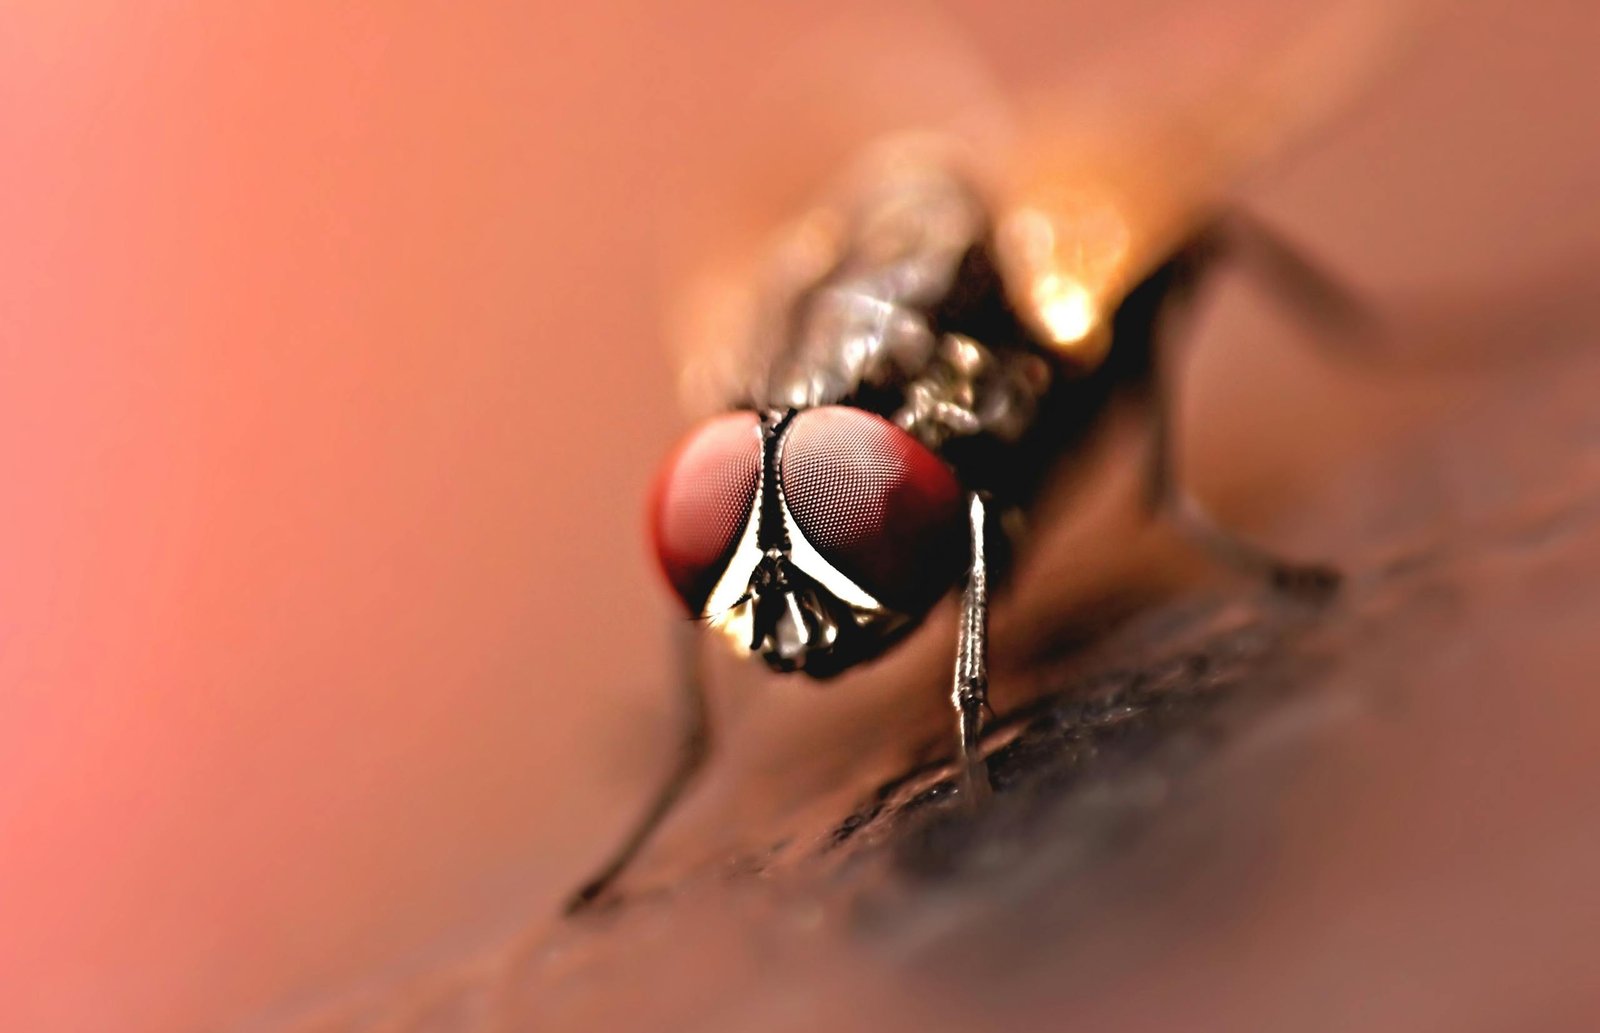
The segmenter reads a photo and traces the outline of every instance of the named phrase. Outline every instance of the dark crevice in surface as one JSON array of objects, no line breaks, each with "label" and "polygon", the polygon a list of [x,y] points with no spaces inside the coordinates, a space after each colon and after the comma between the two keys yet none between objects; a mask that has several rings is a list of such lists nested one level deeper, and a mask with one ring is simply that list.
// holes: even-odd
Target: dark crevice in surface
[{"label": "dark crevice in surface", "polygon": [[[1054,828],[1078,841],[1085,861],[1109,857],[1171,798],[1186,774],[1306,683],[1296,675],[1306,664],[1297,647],[1336,614],[1269,594],[1242,606],[1212,602],[1134,622],[1110,663],[1077,672],[1068,661],[1044,680],[1060,688],[993,721],[986,735],[988,766],[997,797],[977,814],[960,805],[946,764],[931,763],[887,783],[835,827],[819,852],[884,852],[898,879],[935,884],[979,874],[988,866],[985,854],[1038,837],[1038,830]],[[1054,819],[1092,797],[1096,804],[1065,829]]]}]

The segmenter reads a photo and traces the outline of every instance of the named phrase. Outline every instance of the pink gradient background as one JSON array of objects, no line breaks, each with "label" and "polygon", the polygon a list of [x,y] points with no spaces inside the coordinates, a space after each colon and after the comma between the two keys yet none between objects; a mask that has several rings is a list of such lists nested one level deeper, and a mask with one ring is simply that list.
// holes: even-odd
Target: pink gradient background
[{"label": "pink gradient background", "polygon": [[[608,838],[665,756],[664,598],[642,548],[638,500],[677,424],[660,326],[662,256],[685,181],[749,145],[720,106],[816,17],[817,5],[591,3],[127,5],[37,2],[0,13],[0,777],[0,1029],[171,1031],[233,1022],[501,932],[548,907]],[[1593,174],[1556,163],[1566,144],[1524,114],[1582,82],[1576,60],[1549,68],[1554,27],[1518,38],[1508,17],[1479,30],[1495,82],[1526,88],[1483,90],[1468,121],[1449,89],[1413,89],[1410,109],[1364,122],[1348,154],[1391,148],[1383,177],[1338,154],[1277,190],[1277,203],[1373,284],[1486,274],[1505,258],[1484,248],[1515,229],[1526,264],[1564,251],[1577,231],[1552,212]],[[1152,6],[1000,19],[974,0],[951,7],[955,22],[1020,81],[1057,59],[1049,40],[1138,22]],[[1484,207],[1508,185],[1530,184],[1545,205]],[[1364,244],[1403,214],[1412,230],[1366,261]]]}]

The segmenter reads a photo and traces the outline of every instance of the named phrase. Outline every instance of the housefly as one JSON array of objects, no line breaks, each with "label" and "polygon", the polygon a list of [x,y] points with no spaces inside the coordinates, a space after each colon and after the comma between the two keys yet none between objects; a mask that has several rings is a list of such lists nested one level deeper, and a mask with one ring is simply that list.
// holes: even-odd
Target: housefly
[{"label": "housefly", "polygon": [[[1360,308],[1296,251],[1225,201],[1242,177],[1340,104],[1396,34],[1381,4],[1344,4],[1225,61],[1203,54],[1203,74],[1164,93],[1134,91],[1125,104],[1052,95],[1000,158],[957,133],[891,133],[871,144],[818,203],[776,234],[722,318],[704,320],[684,363],[684,394],[706,415],[666,457],[648,508],[652,545],[668,586],[691,621],[772,669],[825,679],[880,655],[916,627],[941,597],[958,594],[960,614],[949,692],[958,793],[977,801],[991,791],[980,748],[988,683],[987,630],[990,588],[1007,570],[1009,514],[1029,507],[1057,461],[1080,445],[1116,396],[1140,403],[1151,432],[1144,480],[1147,511],[1220,560],[1290,590],[1328,591],[1338,579],[1331,567],[1288,561],[1224,528],[1185,488],[1172,449],[1170,329],[1208,275],[1226,261],[1254,270],[1325,323],[1349,326]],[[703,689],[689,662],[684,684],[690,718],[678,765],[622,847],[572,899],[575,908],[601,896],[665,817],[707,757],[709,727]]]}]

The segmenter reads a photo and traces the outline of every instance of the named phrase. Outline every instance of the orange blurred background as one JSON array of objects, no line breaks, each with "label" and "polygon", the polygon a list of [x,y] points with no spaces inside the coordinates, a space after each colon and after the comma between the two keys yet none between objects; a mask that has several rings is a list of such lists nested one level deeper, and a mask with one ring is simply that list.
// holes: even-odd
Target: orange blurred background
[{"label": "orange blurred background", "polygon": [[[666,608],[640,537],[639,499],[677,420],[660,326],[669,256],[682,228],[695,179],[761,145],[730,100],[843,3],[602,3],[140,5],[22,2],[0,14],[0,925],[0,1029],[166,1031],[234,1024],[506,932],[549,907],[604,845],[667,756],[671,698],[661,687]],[[1545,19],[1485,2],[1461,7],[1395,92],[1263,190],[1266,203],[1368,288],[1483,282],[1559,259],[1595,231],[1570,212],[1589,198],[1600,163],[1568,142],[1592,90],[1586,4],[1550,4]],[[989,4],[960,0],[939,7],[873,6],[972,41],[1010,87],[1028,84],[1063,59],[1136,36],[1173,4]]]}]

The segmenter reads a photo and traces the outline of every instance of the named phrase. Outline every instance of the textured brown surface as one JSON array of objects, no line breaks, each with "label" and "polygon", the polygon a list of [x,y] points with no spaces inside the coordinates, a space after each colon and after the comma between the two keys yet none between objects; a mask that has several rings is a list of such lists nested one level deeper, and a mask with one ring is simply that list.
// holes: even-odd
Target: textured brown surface
[{"label": "textured brown surface", "polygon": [[[1132,439],[1115,440],[1062,489],[996,621],[997,710],[1018,714],[1043,692],[1065,694],[999,762],[1011,788],[977,824],[892,809],[823,849],[880,788],[939,755],[952,626],[948,611],[879,665],[824,688],[720,666],[717,765],[625,886],[632,904],[571,927],[552,922],[560,899],[613,840],[670,758],[666,614],[640,526],[649,479],[679,428],[660,329],[679,252],[729,219],[763,225],[812,185],[866,118],[841,99],[894,95],[910,52],[976,53],[1009,93],[1096,58],[1160,79],[1150,37],[1210,42],[1219,11],[1281,10],[1282,0],[1089,3],[580,3],[213,5],[203,11],[21,1],[0,12],[0,88],[8,150],[0,232],[0,570],[0,1029],[154,1033],[199,1029],[854,1028],[1592,1028],[1596,767],[1594,285],[1600,244],[1592,2],[1458,2],[1373,98],[1247,187],[1246,200],[1395,318],[1394,359],[1334,360],[1244,282],[1224,281],[1201,317],[1186,377],[1182,442],[1197,489],[1230,522],[1293,554],[1339,560],[1353,580],[1327,610],[1286,609],[1130,519]],[[857,70],[819,97],[785,91],[822,53]],[[948,93],[919,93],[920,110],[967,94],[972,70],[951,56]],[[826,48],[798,45],[852,11]]]},{"label": "textured brown surface", "polygon": [[624,900],[573,922],[550,923],[472,963],[340,1008],[308,1028],[427,1030],[589,1029],[694,1030],[1057,1028],[1066,1014],[1076,1029],[1584,1028],[1600,1007],[1588,972],[1600,908],[1589,874],[1600,861],[1600,828],[1591,811],[1600,781],[1589,744],[1600,715],[1593,630],[1600,612],[1600,409],[1591,400],[1600,364],[1580,324],[1566,342],[1528,348],[1514,363],[1451,378],[1450,403],[1321,479],[1328,498],[1358,497],[1340,522],[1353,530],[1346,587],[1332,602],[1306,605],[1239,583],[1163,590],[1096,634],[1044,621],[1024,676],[1045,698],[1010,710],[991,736],[997,801],[976,818],[952,807],[937,763],[884,782],[856,777],[835,806],[792,812],[738,849],[707,852],[680,836],[681,871],[642,871]]}]

